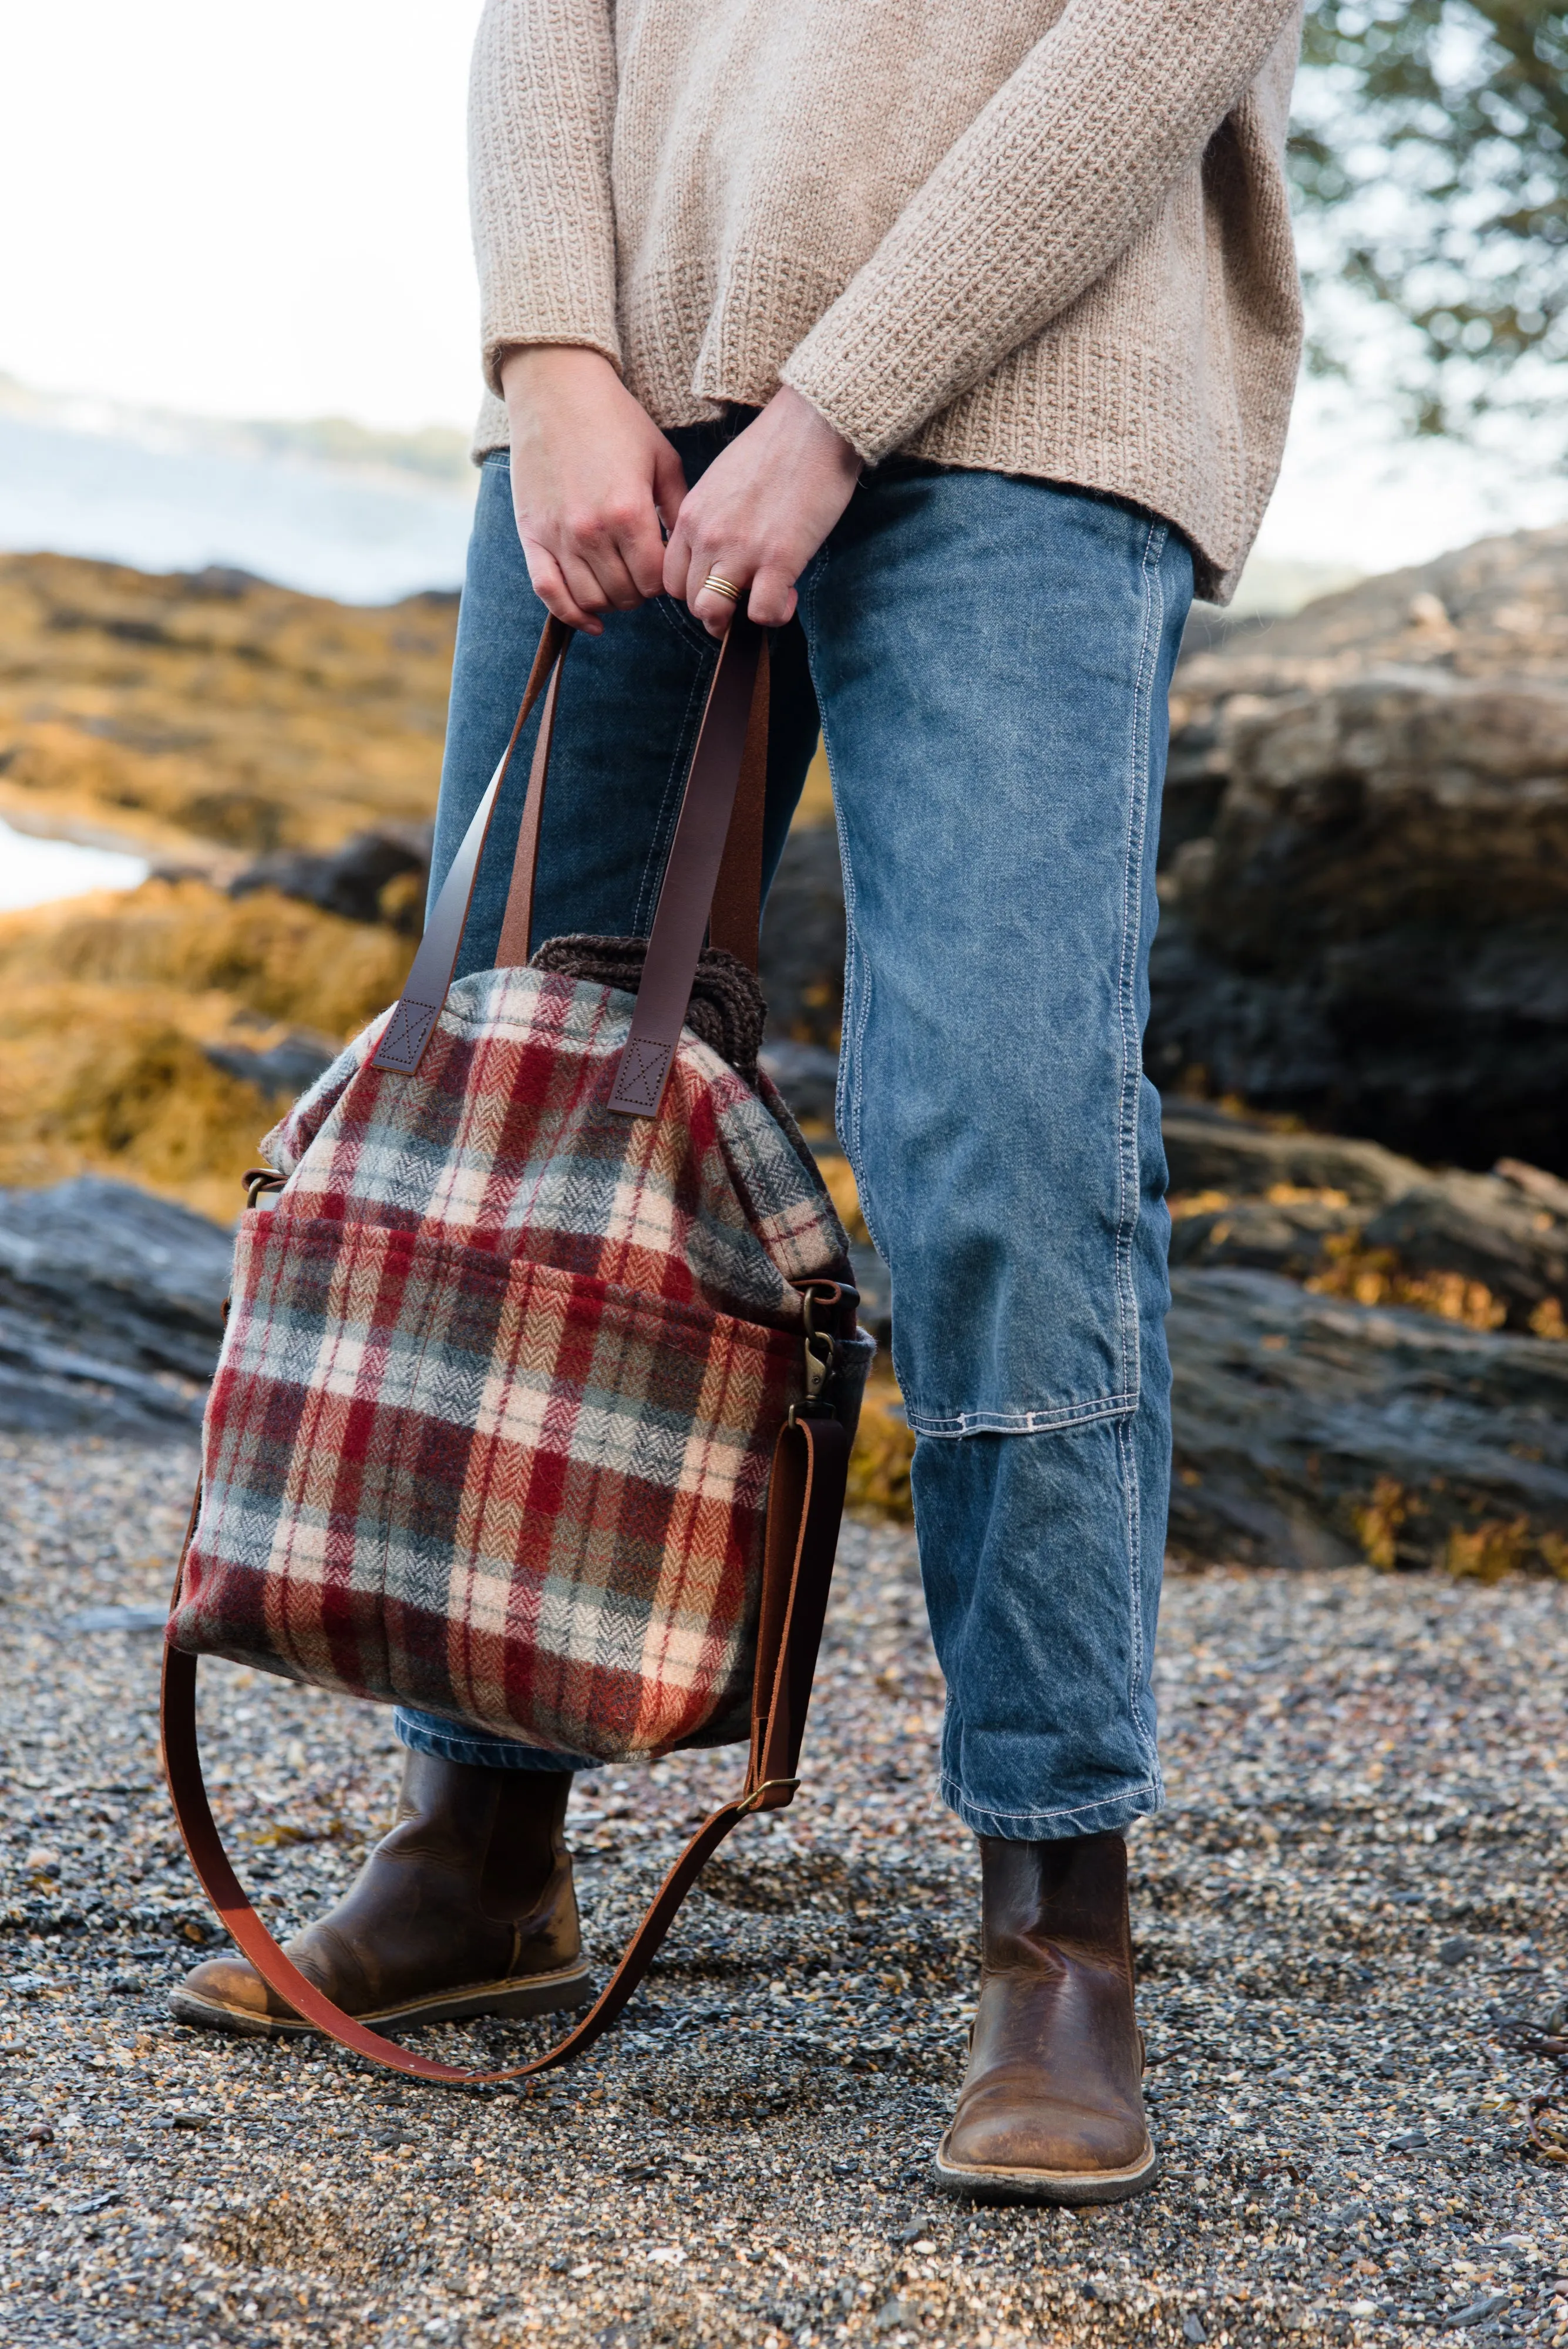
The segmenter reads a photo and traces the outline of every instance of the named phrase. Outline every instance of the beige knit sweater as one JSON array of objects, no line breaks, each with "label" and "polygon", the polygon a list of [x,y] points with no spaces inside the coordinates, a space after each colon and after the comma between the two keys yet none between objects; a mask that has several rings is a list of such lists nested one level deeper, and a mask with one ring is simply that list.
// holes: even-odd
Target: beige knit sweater
[{"label": "beige knit sweater", "polygon": [[661,427],[697,421],[792,383],[871,461],[897,450],[951,464],[1038,476],[1120,494],[1175,522],[1197,549],[1199,592],[1224,601],[1251,542],[1278,469],[1296,371],[1301,315],[1281,157],[1299,35],[1300,0],[486,0],[472,80],[472,177],[487,396],[475,454],[507,442],[495,369],[508,347],[561,341],[604,351]]}]

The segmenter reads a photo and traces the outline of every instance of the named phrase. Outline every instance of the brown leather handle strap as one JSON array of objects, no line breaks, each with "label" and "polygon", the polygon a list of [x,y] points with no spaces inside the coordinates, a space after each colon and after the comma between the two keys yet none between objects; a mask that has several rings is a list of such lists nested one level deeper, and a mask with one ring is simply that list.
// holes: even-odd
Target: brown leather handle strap
[{"label": "brown leather handle strap", "polygon": [[614,1111],[639,1116],[656,1116],[686,1016],[733,812],[763,646],[763,631],[738,611],[723,638],[688,779],[649,942],[634,1018],[607,1105]]},{"label": "brown leather handle strap", "polygon": [[400,998],[392,1011],[371,1063],[376,1069],[405,1074],[416,1073],[450,990],[481,860],[503,782],[527,718],[547,680],[552,687],[548,726],[541,725],[540,741],[546,758],[559,671],[573,632],[552,616],[546,622],[512,733],[436,899]]},{"label": "brown leather handle strap", "polygon": [[[637,1114],[654,1114],[687,1010],[704,930],[754,971],[758,966],[768,717],[766,639],[742,615],[737,615],[721,649],[688,779],[648,951],[636,1019],[610,1106]],[[512,734],[441,889],[407,981],[373,1057],[375,1069],[416,1074],[450,990],[477,874],[505,775],[526,719],[547,680],[548,693],[536,738],[496,958],[497,968],[520,968],[528,963],[539,844],[564,656],[574,632],[553,617],[547,620]],[[671,1033],[651,1102],[647,1099],[654,1065],[649,1039],[661,1029]],[[643,1071],[641,1085],[628,1085],[633,1065]],[[700,905],[694,947],[690,936]]]},{"label": "brown leather handle strap", "polygon": [[[733,809],[712,898],[709,932],[711,943],[734,954],[754,972],[759,968],[769,709],[768,667],[764,637],[741,757],[738,785],[733,788]],[[529,960],[539,846],[560,673],[558,667],[544,709],[521,821],[506,909],[497,955],[497,968],[523,968]]]},{"label": "brown leather handle strap", "polygon": [[544,803],[565,657],[555,667],[543,709],[534,751],[496,957],[496,968],[524,968],[528,960]]},{"label": "brown leather handle strap", "polygon": [[710,943],[733,954],[754,973],[760,970],[760,940],[770,703],[770,666],[767,637],[763,635],[732,814],[713,895],[709,929]]},{"label": "brown leather handle strap", "polygon": [[795,1773],[831,1572],[848,1464],[848,1439],[836,1419],[799,1417],[781,1431],[774,1458],[751,1755],[743,1790],[706,1819],[669,1872],[606,1987],[582,2021],[554,2049],[526,2064],[487,2072],[469,2072],[410,2052],[346,2014],[299,1971],[264,1927],[234,1871],[211,1810],[201,1765],[196,1726],[196,1658],[164,1643],[161,1707],[162,1760],[174,1813],[195,1872],[234,1942],[269,1986],[317,2030],[373,2061],[404,2075],[445,2084],[490,2085],[528,2076],[576,2058],[608,2028],[633,1995],[703,1865],[734,1826],[755,1809],[785,1807],[795,1791]]}]

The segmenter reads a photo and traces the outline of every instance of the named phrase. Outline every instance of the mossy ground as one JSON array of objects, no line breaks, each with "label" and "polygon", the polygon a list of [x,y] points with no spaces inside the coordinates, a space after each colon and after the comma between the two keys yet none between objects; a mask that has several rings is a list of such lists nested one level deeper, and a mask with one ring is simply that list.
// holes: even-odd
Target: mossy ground
[{"label": "mossy ground", "polygon": [[62,902],[0,919],[0,1185],[44,1185],[86,1171],[130,1181],[227,1221],[241,1204],[239,1179],[284,1100],[215,1066],[202,1047],[227,1041],[262,1051],[288,1028],[307,1028],[332,1044],[349,1037],[395,995],[409,962],[409,942],[384,928],[356,924],[267,892],[235,900],[190,879]]},{"label": "mossy ground", "polygon": [[0,556],[0,816],[63,836],[109,836],[154,851],[219,860],[285,846],[327,850],[374,821],[421,819],[434,810],[457,612],[454,597],[420,596],[381,608],[348,607],[230,574],[153,576],[112,564],[47,554]]}]

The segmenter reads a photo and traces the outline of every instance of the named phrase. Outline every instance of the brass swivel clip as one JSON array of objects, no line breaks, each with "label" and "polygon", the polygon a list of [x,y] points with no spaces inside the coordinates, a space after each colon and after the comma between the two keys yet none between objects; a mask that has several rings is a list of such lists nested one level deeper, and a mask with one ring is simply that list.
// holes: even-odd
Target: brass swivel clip
[{"label": "brass swivel clip", "polygon": [[[794,1427],[799,1414],[822,1417],[832,1411],[825,1393],[835,1367],[835,1344],[831,1334],[815,1327],[814,1308],[819,1301],[814,1290],[808,1288],[803,1293],[805,1332],[804,1344],[805,1395],[804,1403],[790,1406],[786,1423]],[[836,1304],[838,1291],[835,1288],[832,1301]]]}]

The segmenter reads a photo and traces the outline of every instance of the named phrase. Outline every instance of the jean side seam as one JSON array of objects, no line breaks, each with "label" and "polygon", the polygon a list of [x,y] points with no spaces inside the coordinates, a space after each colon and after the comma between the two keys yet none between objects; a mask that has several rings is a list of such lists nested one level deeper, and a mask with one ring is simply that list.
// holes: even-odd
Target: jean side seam
[{"label": "jean side seam", "polygon": [[[835,828],[840,860],[846,918],[845,1011],[853,1000],[857,1009],[852,1040],[842,1025],[835,1106],[836,1123],[854,1174],[862,1216],[873,1244],[885,1264],[888,1261],[877,1237],[877,1217],[863,1174],[864,1158],[861,1139],[862,1097],[860,1081],[861,1049],[869,1009],[870,981],[858,939],[856,919],[857,893],[854,870],[840,797],[835,781],[833,793]],[[829,559],[829,548],[824,545],[808,578],[805,604],[815,616],[821,578]],[[812,675],[831,782],[835,775],[827,703]],[[808,666],[811,636],[805,610],[800,615],[807,638]]]},{"label": "jean side seam", "polygon": [[1124,864],[1122,946],[1117,993],[1122,1050],[1118,1144],[1118,1199],[1116,1248],[1116,1281],[1123,1381],[1136,1395],[1141,1389],[1141,1349],[1132,1260],[1138,1204],[1141,1200],[1137,1148],[1138,1080],[1141,1074],[1141,1044],[1137,1023],[1136,977],[1140,924],[1138,906],[1147,816],[1149,711],[1159,636],[1155,610],[1164,603],[1159,592],[1159,564],[1168,533],[1167,524],[1150,521],[1140,564],[1144,626],[1135,682],[1129,755],[1129,797]]},{"label": "jean side seam", "polygon": [[1151,1785],[1163,1793],[1157,1741],[1147,1720],[1144,1708],[1145,1655],[1142,1604],[1142,1576],[1143,1510],[1136,1438],[1130,1422],[1123,1422],[1115,1431],[1126,1493],[1128,1602],[1130,1618],[1128,1711],[1133,1733],[1146,1759]]},{"label": "jean side seam", "polygon": [[[1141,1176],[1137,1149],[1141,1050],[1137,1020],[1136,976],[1141,933],[1141,876],[1147,821],[1152,699],[1164,615],[1161,564],[1168,531],[1163,523],[1150,523],[1143,554],[1144,629],[1134,705],[1131,786],[1124,886],[1123,959],[1118,995],[1123,1030],[1124,1071],[1120,1183],[1131,1185],[1134,1216],[1118,1216],[1118,1293],[1123,1311],[1129,1314],[1137,1370],[1136,1383],[1141,1396],[1141,1338],[1131,1262],[1137,1216],[1141,1210]],[[1134,1736],[1146,1757],[1152,1787],[1163,1794],[1157,1744],[1145,1715],[1143,1694],[1145,1669],[1142,1599],[1143,1511],[1134,1431],[1126,1420],[1116,1426],[1116,1437],[1125,1492],[1129,1648],[1128,1714]]]},{"label": "jean side seam", "polygon": [[645,936],[650,930],[679,811],[690,760],[686,746],[691,736],[693,709],[700,697],[705,700],[709,679],[700,661],[695,672],[654,826],[654,830],[639,884],[634,914],[634,934]]}]

